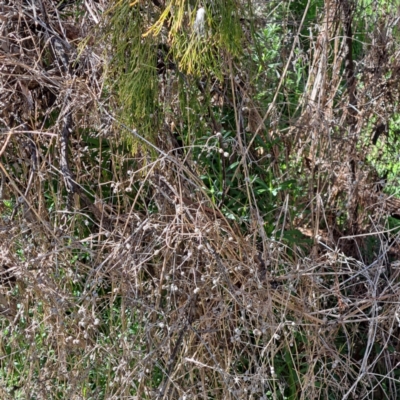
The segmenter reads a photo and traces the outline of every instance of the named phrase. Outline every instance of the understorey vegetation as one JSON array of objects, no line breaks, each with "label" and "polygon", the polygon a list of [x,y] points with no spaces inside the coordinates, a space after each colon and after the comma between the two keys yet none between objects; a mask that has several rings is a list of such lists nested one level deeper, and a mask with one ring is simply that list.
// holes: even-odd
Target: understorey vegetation
[{"label": "understorey vegetation", "polygon": [[4,0],[0,6],[0,399],[333,399],[400,399],[400,202],[399,179],[400,4],[394,0],[301,0],[297,1],[217,0],[207,2],[168,0],[66,0]]}]

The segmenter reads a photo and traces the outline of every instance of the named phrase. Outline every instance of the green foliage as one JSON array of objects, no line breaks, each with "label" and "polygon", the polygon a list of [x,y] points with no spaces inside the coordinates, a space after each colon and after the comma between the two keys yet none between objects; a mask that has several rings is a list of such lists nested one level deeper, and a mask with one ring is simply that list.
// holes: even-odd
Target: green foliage
[{"label": "green foliage", "polygon": [[[399,115],[395,114],[388,124],[388,128],[379,137],[375,146],[371,150],[368,156],[368,160],[376,170],[382,181],[381,185],[385,187],[385,191],[390,194],[400,197],[400,193],[398,185],[398,179],[400,172],[400,162],[399,158],[400,148],[399,136],[400,128],[400,120]],[[375,131],[372,129],[372,136]]]},{"label": "green foliage", "polygon": [[[149,139],[154,140],[154,133],[162,119],[158,105],[158,86],[156,65],[157,49],[157,43],[150,37],[142,37],[147,19],[138,5],[131,7],[129,1],[122,1],[115,6],[112,11],[112,16],[107,36],[111,38],[111,45],[113,49],[113,56],[108,65],[107,72],[109,88],[117,94],[119,114],[123,122],[130,127],[138,129]],[[131,135],[126,135],[128,143],[134,144]]]},{"label": "green foliage", "polygon": [[[154,142],[157,137],[153,134],[161,125],[170,106],[169,102],[163,104],[159,96],[159,81],[157,67],[157,57],[163,52],[164,61],[168,64],[170,59],[174,66],[176,76],[186,75],[188,80],[190,77],[213,76],[221,80],[227,69],[222,54],[235,58],[241,55],[242,31],[239,19],[240,9],[237,2],[233,1],[215,3],[206,10],[205,29],[204,35],[198,35],[193,29],[196,10],[183,3],[173,6],[170,2],[160,15],[159,10],[149,7],[148,13],[142,13],[139,4],[131,6],[131,2],[126,0],[119,3],[113,8],[107,35],[111,37],[111,45],[114,51],[106,72],[109,87],[116,97],[121,118],[130,127],[137,129],[148,139]],[[127,141],[136,148],[137,144],[128,134]],[[165,25],[169,26],[168,40],[166,37]]]},{"label": "green foliage", "polygon": [[282,70],[282,61],[280,57],[280,52],[282,49],[282,36],[284,32],[281,26],[277,23],[270,23],[263,29],[257,32],[254,47],[255,50],[252,58],[256,66],[258,67],[257,74],[254,79],[257,87],[256,94],[257,100],[262,101],[266,104],[271,101],[275,93],[277,79],[279,79],[279,70]]}]

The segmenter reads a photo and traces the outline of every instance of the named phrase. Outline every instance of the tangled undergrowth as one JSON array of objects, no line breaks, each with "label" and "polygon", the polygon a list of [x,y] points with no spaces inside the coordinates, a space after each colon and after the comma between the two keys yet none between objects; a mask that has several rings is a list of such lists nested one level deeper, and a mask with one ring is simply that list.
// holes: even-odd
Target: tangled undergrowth
[{"label": "tangled undergrowth", "polygon": [[[304,48],[285,31],[293,22],[288,16],[300,11],[283,5],[277,18],[287,15],[285,29],[262,19],[266,11],[259,3],[253,26],[242,20],[244,32],[235,31],[235,41],[250,41],[259,24],[267,25],[258,44],[268,44],[269,51],[254,60],[276,66],[279,75],[262,68],[252,72],[246,53],[241,61],[226,42],[230,27],[218,22],[218,7],[204,11],[214,16],[206,24],[204,39],[214,46],[192,65],[212,71],[219,63],[209,63],[209,54],[218,53],[228,70],[215,71],[211,81],[194,77],[177,53],[187,44],[185,26],[195,18],[196,5],[184,11],[157,1],[110,4],[105,1],[55,3],[49,0],[28,3],[12,0],[0,6],[1,37],[0,94],[0,198],[0,398],[7,399],[346,399],[399,398],[399,247],[396,194],[376,189],[379,174],[387,172],[386,184],[393,189],[396,170],[382,171],[382,159],[370,160],[377,143],[396,146],[397,86],[394,16],[381,15],[358,73],[356,86],[349,40],[353,21],[344,16],[350,2],[323,3],[322,22],[312,50]],[[139,97],[128,99],[125,83],[141,66],[145,69],[131,83],[141,96],[154,96],[139,107]],[[121,27],[137,31],[144,57],[128,49],[136,43],[122,35]],[[130,25],[114,19],[129,14],[141,16]],[[161,44],[149,34],[151,26],[159,28]],[[123,64],[114,55],[123,54],[131,61]],[[265,83],[277,90],[259,93]],[[303,92],[292,93],[297,78]],[[229,2],[229,7],[244,7],[243,2]],[[186,61],[194,57],[188,44]],[[307,6],[300,16],[312,17]],[[169,32],[179,35],[168,42]]]}]

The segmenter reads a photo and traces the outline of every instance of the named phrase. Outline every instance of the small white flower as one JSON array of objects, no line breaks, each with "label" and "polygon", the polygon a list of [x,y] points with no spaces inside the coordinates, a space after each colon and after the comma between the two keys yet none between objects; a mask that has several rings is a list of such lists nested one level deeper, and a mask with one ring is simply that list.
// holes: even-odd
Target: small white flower
[{"label": "small white flower", "polygon": [[197,287],[194,289],[194,293],[197,294],[200,290],[201,289]]},{"label": "small white flower", "polygon": [[228,152],[224,152],[223,155],[225,157],[229,157],[229,153]]}]

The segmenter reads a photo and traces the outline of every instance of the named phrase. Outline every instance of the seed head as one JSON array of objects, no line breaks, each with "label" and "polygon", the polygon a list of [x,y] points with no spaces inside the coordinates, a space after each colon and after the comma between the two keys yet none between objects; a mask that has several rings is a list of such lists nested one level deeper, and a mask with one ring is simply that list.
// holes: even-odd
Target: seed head
[{"label": "seed head", "polygon": [[193,29],[194,33],[200,37],[204,36],[205,32],[205,17],[206,13],[204,8],[200,7],[197,11],[196,16],[195,23],[194,21]]}]

